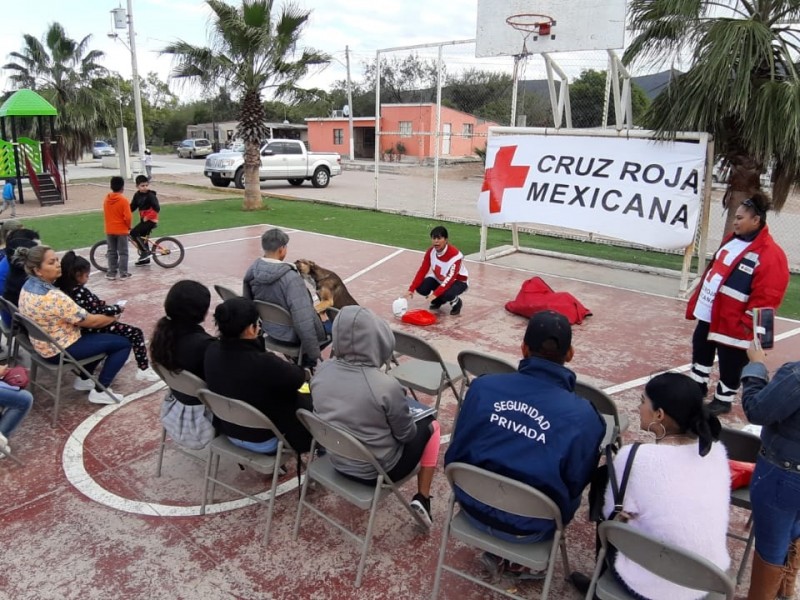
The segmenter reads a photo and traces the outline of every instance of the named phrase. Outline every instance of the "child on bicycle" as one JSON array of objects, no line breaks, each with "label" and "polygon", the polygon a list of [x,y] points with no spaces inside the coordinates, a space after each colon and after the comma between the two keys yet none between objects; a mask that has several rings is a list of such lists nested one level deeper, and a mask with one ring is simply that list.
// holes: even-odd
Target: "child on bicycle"
[{"label": "child on bicycle", "polygon": [[139,211],[140,221],[129,233],[139,252],[139,258],[135,263],[136,267],[150,264],[150,252],[142,238],[148,236],[157,227],[160,205],[155,191],[149,188],[149,178],[145,175],[138,175],[135,180],[137,189],[132,198],[130,205],[131,212]]},{"label": "child on bicycle", "polygon": [[[85,286],[89,279],[90,267],[89,261],[70,250],[61,258],[62,274],[55,284],[79,305],[90,313],[113,316],[121,314],[124,310],[124,306],[117,304],[108,304],[99,298]],[[131,343],[133,352],[138,368],[135,378],[142,381],[156,381],[160,379],[154,370],[150,368],[143,332],[140,328],[117,321],[105,327],[97,329],[86,329],[87,332],[106,333],[114,334],[127,338]]]}]

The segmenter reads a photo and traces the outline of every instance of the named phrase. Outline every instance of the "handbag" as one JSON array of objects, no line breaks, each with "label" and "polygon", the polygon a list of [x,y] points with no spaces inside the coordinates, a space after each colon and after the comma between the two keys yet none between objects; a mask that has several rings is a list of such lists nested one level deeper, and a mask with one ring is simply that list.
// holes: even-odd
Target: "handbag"
[{"label": "handbag", "polygon": [[191,449],[198,450],[205,448],[216,436],[212,421],[213,415],[203,404],[193,405],[183,404],[169,391],[165,397],[161,409],[161,419],[162,425],[172,439],[181,446]]},{"label": "handbag", "polygon": [[9,385],[17,387],[21,389],[23,388],[27,388],[29,384],[29,372],[25,367],[19,366],[8,367],[7,369],[2,377],[2,380]]},{"label": "handbag", "polygon": [[[614,520],[622,510],[629,477],[633,462],[640,443],[632,444],[623,472],[621,481],[617,482],[613,459],[617,449],[614,444],[608,444],[605,448],[606,463],[596,468],[590,483],[589,498],[589,519],[597,523],[607,520]],[[609,484],[611,485],[612,495],[614,502],[614,508],[607,518],[603,514],[605,491]]]}]

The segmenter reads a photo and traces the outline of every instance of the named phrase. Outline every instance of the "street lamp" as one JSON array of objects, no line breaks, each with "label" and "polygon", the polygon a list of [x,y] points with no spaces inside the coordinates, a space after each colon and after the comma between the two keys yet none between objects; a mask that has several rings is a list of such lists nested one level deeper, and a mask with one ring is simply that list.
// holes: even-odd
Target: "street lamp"
[{"label": "street lamp", "polygon": [[129,46],[124,44],[119,38],[118,34],[114,32],[108,34],[109,36],[122,42],[130,52],[131,56],[134,103],[137,134],[137,140],[140,162],[141,167],[144,163],[144,152],[146,148],[145,141],[144,126],[140,92],[133,16],[132,5],[132,0],[127,0],[127,12],[121,6],[111,11],[113,18],[115,29],[128,29],[128,38]]}]

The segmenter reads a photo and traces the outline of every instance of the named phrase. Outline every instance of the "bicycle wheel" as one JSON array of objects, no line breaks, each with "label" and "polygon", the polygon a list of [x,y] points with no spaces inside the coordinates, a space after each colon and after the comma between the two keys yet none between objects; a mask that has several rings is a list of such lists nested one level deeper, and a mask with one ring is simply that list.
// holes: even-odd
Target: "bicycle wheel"
[{"label": "bicycle wheel", "polygon": [[93,245],[90,251],[90,261],[97,270],[104,272],[108,272],[107,244],[107,240],[101,240]]},{"label": "bicycle wheel", "polygon": [[151,242],[151,246],[152,258],[158,265],[164,268],[173,268],[179,265],[183,261],[185,254],[184,248],[180,241],[172,237],[163,237]]}]

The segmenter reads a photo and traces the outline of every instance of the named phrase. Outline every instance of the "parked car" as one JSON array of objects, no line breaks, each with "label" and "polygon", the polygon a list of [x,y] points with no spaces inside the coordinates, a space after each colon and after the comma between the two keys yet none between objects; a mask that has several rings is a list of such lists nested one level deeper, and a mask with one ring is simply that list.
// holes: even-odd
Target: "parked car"
[{"label": "parked car", "polygon": [[202,157],[210,155],[213,151],[211,142],[208,139],[202,138],[184,140],[177,149],[178,158],[188,158],[192,159],[196,157]]},{"label": "parked car", "polygon": [[[302,140],[274,139],[266,142],[260,149],[261,161],[259,176],[260,181],[286,179],[292,186],[300,186],[305,181],[310,181],[314,187],[323,188],[329,184],[330,178],[341,174],[341,156],[337,153],[309,152]],[[204,173],[216,187],[226,187],[233,181],[237,188],[244,189],[244,158],[241,152],[226,151],[210,155],[205,162]]]},{"label": "parked car", "polygon": [[106,156],[115,156],[116,152],[113,146],[104,141],[99,140],[94,142],[92,152],[93,158],[97,159]]}]

